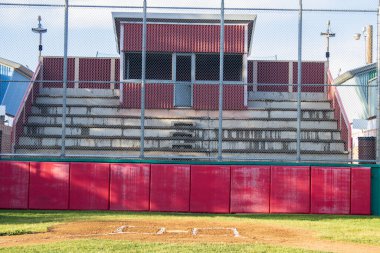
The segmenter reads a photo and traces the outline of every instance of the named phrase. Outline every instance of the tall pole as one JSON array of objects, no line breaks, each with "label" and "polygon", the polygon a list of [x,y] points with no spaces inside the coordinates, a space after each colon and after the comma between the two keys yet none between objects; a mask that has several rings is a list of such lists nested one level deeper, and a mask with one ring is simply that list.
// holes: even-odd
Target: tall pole
[{"label": "tall pole", "polygon": [[366,64],[370,64],[373,63],[373,26],[371,25],[367,25],[365,29],[366,30],[365,35],[365,44]]},{"label": "tall pole", "polygon": [[144,158],[144,153],[145,121],[145,97],[146,69],[146,60],[147,28],[147,0],[144,0],[143,5],[143,17],[142,48],[142,62],[141,91],[141,114],[140,121],[141,127],[140,132],[141,130],[140,137],[140,158]]},{"label": "tall pole", "polygon": [[[322,37],[323,35],[326,39],[326,68],[327,70],[325,74],[327,78],[327,72],[329,71],[330,61],[330,38],[335,37],[335,33],[332,33],[331,30],[331,25],[330,20],[328,20],[327,25],[327,27],[326,32],[322,32],[321,35]],[[328,78],[324,79],[327,80],[327,79]]]},{"label": "tall pole", "polygon": [[222,159],[222,151],[223,123],[223,91],[224,69],[224,0],[221,0],[221,9],[220,30],[220,60],[219,81],[219,116],[218,137],[218,156],[217,158],[220,162]]},{"label": "tall pole", "polygon": [[38,60],[39,62],[41,61],[41,57],[43,48],[42,43],[42,34],[47,32],[47,29],[42,27],[41,20],[41,16],[38,16],[38,26],[36,28],[32,28],[32,31],[39,34],[39,47],[38,45],[39,56]]},{"label": "tall pole", "polygon": [[380,28],[380,0],[379,1],[377,19],[377,31],[378,29],[377,36],[377,111],[376,120],[377,126],[376,151],[376,160],[377,164],[380,164],[380,75],[379,77],[380,71],[380,32],[379,34]]},{"label": "tall pole", "polygon": [[61,157],[65,157],[65,147],[66,127],[66,118],[67,96],[67,69],[68,61],[67,57],[68,45],[68,8],[69,6],[68,1],[70,0],[65,0],[65,8],[64,29],[64,49],[63,70],[63,96],[62,117],[62,128],[61,149]]},{"label": "tall pole", "polygon": [[302,115],[301,108],[301,95],[302,73],[302,9],[302,0],[299,0],[299,10],[298,31],[298,83],[297,88],[298,86],[297,93],[297,146],[296,144],[297,153],[296,158],[299,163],[301,160],[301,119]]}]

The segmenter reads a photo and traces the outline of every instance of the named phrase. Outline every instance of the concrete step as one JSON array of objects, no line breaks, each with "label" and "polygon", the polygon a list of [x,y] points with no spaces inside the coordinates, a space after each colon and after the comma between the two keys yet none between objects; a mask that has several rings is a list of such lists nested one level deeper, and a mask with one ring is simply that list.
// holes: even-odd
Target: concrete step
[{"label": "concrete step", "polygon": [[[67,97],[67,102],[66,100],[67,105],[89,105],[104,106],[102,105],[109,106],[118,106],[120,103],[119,98],[115,97],[103,98],[105,97],[84,97],[86,98],[80,97]],[[60,97],[46,96],[38,96],[35,101],[35,103],[40,104],[44,104],[48,105],[49,104],[62,105],[63,102],[63,98],[59,96]]]},{"label": "concrete step", "polygon": [[[88,126],[107,126],[115,128],[119,128],[125,126],[140,126],[140,119],[136,118],[114,117],[110,116],[108,117],[88,116],[80,117],[67,115],[66,124],[69,126],[75,126],[79,127]],[[297,119],[293,118],[273,118],[269,119],[265,118],[262,119],[258,118],[253,119],[223,119],[223,128],[236,128],[237,126],[240,128],[271,128],[274,126],[278,126],[282,128],[295,128],[297,125]],[[337,128],[337,124],[336,120],[324,119],[303,119],[300,126],[305,129],[312,129],[316,128],[333,130]],[[219,123],[216,119],[183,119],[179,122],[193,124],[197,128],[202,129],[213,128],[217,128]],[[32,124],[47,125],[62,124],[62,116],[52,117],[48,117],[30,116],[27,123]],[[161,118],[145,118],[145,126],[160,127],[168,127],[172,126],[175,130],[174,124],[179,120],[168,118],[165,119]]]},{"label": "concrete step", "polygon": [[[249,92],[248,97],[249,100],[297,100],[298,93],[296,92]],[[322,101],[327,99],[327,97],[325,93],[310,92],[302,92],[301,95],[301,100],[306,101]]]},{"label": "concrete step", "polygon": [[[256,140],[249,140],[223,139],[222,148],[226,150],[251,150],[252,152],[272,150],[273,151],[296,151],[296,140],[274,140],[270,139]],[[168,138],[163,138],[147,137],[144,142],[145,148],[158,149],[156,150],[166,149],[174,147],[187,147],[187,149],[217,149],[218,145],[217,139],[209,140],[205,140],[197,138],[176,138],[172,137]],[[138,137],[125,139],[115,138],[101,138],[67,137],[65,143],[66,147],[70,147],[105,148],[133,148],[140,147],[140,138]],[[340,141],[305,140],[301,142],[301,150],[310,151],[336,151],[344,152],[344,143]],[[37,147],[61,146],[61,139],[60,135],[55,137],[44,137],[40,138],[34,137],[21,137],[19,140],[19,146],[39,146]]]},{"label": "concrete step", "polygon": [[[182,150],[168,149],[159,151],[150,149],[145,149],[145,157],[153,159],[177,160],[182,158],[182,160],[216,160],[217,154],[216,149],[211,152],[204,150]],[[233,151],[223,151],[223,159],[227,161],[246,160],[279,161],[292,161],[296,160],[296,152],[276,152],[272,151],[266,152],[249,153],[249,150],[237,150]],[[77,157],[83,156],[100,157],[105,157],[109,156],[113,158],[124,157],[129,157],[138,158],[140,154],[139,148],[123,149],[114,149],[110,150],[104,149],[94,149],[92,150],[84,148],[80,149],[72,147],[66,147],[66,153],[68,157],[72,156]],[[340,162],[348,162],[349,156],[347,152],[317,152],[301,151],[301,161],[330,161],[335,163]],[[37,148],[32,146],[30,147],[24,146],[17,149],[17,154],[28,154],[55,155],[59,156],[62,147],[58,146],[47,148]]]},{"label": "concrete step", "polygon": [[[72,88],[67,88],[67,97],[119,97],[120,93],[119,89],[88,89],[82,88],[78,89]],[[51,96],[55,97],[59,96],[62,97],[63,95],[63,89],[61,88],[43,88],[39,90],[39,95],[44,96]]]},{"label": "concrete step", "polygon": [[[252,101],[248,101],[248,107],[251,108],[257,108],[276,109],[280,108],[285,109],[296,109],[297,107],[297,102],[292,100],[250,100]],[[302,101],[301,104],[301,109],[319,109],[317,110],[324,109],[330,109],[330,102],[328,101]]]},{"label": "concrete step", "polygon": [[[68,106],[65,113],[75,116],[85,116],[83,115],[92,116],[90,115],[99,116],[107,116],[132,117],[141,117],[137,115],[131,115],[130,110],[126,109],[119,108],[118,106],[112,107],[86,106]],[[247,111],[246,115],[240,115],[240,117],[245,118],[297,118],[297,109],[285,109],[281,108],[273,109],[267,109],[263,108],[261,109],[252,109]],[[39,104],[32,107],[32,112],[33,116],[41,116],[45,117],[47,116],[56,117],[62,114],[62,106],[52,105],[43,105]],[[302,118],[309,119],[334,119],[334,111],[331,109],[323,109],[319,110],[313,109],[306,109],[301,111],[302,115]],[[190,115],[186,117],[181,115],[177,116],[174,114],[172,118],[187,118],[189,119],[202,117],[200,116],[194,116]],[[204,114],[203,118],[212,118],[213,115]],[[233,115],[228,115],[223,115],[225,119]]]},{"label": "concrete step", "polygon": [[[296,139],[296,129],[277,129],[279,128],[251,129],[236,128],[234,129],[223,129],[223,138],[236,139],[275,139],[279,140],[284,139]],[[66,129],[66,134],[70,136],[90,136],[94,138],[106,137],[126,138],[140,136],[141,131],[139,126],[125,126],[121,128],[95,127],[80,127],[82,128],[68,126]],[[170,137],[177,133],[189,134],[195,138],[214,139],[218,137],[218,128],[200,129],[195,128],[173,129],[170,127],[151,127],[147,126],[144,133],[146,137]],[[301,130],[302,139],[307,140],[340,140],[341,136],[339,130],[331,130],[325,131],[318,129]],[[24,135],[32,136],[57,135],[61,135],[62,129],[60,125],[50,126],[37,126],[25,128]]]}]

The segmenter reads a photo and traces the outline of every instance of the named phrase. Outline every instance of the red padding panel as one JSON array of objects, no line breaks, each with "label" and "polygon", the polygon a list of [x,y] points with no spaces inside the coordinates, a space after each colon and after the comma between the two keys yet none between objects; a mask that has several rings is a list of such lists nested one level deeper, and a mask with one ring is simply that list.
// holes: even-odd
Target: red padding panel
[{"label": "red padding panel", "polygon": [[111,169],[110,188],[110,210],[119,210],[142,211],[149,211],[149,194],[150,172],[150,164],[111,164],[110,171]]},{"label": "red padding panel", "polygon": [[310,213],[310,168],[305,166],[272,166],[271,169],[271,188],[270,211],[272,213]]},{"label": "red padding panel", "polygon": [[350,214],[350,168],[326,167],[311,167],[311,212],[318,214]]},{"label": "red padding panel", "polygon": [[270,166],[231,166],[231,213],[269,213],[270,195]]},{"label": "red padding panel", "polygon": [[0,208],[5,209],[26,209],[28,206],[28,196],[29,174],[29,162],[0,162]]},{"label": "red padding panel", "polygon": [[229,213],[230,201],[230,167],[228,166],[195,165],[191,167],[191,193],[190,208],[191,212],[220,213]]},{"label": "red padding panel", "polygon": [[101,163],[71,163],[70,168],[70,209],[79,210],[107,210],[109,203],[109,164]]},{"label": "red padding panel", "polygon": [[150,211],[161,211],[184,212],[189,212],[190,182],[190,165],[164,165],[152,164],[151,166]]},{"label": "red padding panel", "polygon": [[370,215],[371,213],[371,168],[351,168],[351,214],[364,215]]},{"label": "red padding panel", "polygon": [[69,199],[69,163],[41,162],[30,162],[30,174],[29,197],[29,209],[49,209],[64,210],[68,209]]}]

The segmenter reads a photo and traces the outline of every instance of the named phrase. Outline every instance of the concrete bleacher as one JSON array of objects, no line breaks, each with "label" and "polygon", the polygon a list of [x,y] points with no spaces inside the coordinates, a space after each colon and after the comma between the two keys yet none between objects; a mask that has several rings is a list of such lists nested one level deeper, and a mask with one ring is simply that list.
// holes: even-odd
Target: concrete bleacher
[{"label": "concrete bleacher", "polygon": [[[67,95],[66,154],[101,156],[105,155],[126,156],[138,156],[140,151],[140,110],[119,108],[120,95],[118,89],[89,89],[69,88]],[[239,157],[252,159],[287,160],[294,159],[296,154],[296,138],[297,116],[295,93],[279,92],[257,92],[249,94],[248,110],[223,112],[223,157]],[[218,123],[218,111],[207,111],[187,109],[153,110],[147,109],[145,123],[145,156],[160,156],[164,158],[174,156],[215,157],[217,153]],[[302,93],[301,153],[303,160],[344,160],[349,158],[334,116],[334,112],[324,93]],[[41,88],[36,98],[15,149],[17,153],[59,154],[61,147],[62,123],[62,88]]]}]

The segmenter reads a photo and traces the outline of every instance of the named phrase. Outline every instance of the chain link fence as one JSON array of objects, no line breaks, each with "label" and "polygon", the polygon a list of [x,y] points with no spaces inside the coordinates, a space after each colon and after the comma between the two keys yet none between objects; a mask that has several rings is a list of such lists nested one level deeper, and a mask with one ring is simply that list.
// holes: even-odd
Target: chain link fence
[{"label": "chain link fence", "polygon": [[367,163],[376,161],[378,97],[377,66],[373,59],[377,52],[377,1],[339,4],[294,1],[285,5],[281,2],[249,3],[238,1],[171,1],[110,1],[106,3],[99,1],[22,1],[0,1],[0,23],[2,34],[0,57],[2,127],[1,152],[2,157],[30,156],[138,158],[150,159],[248,161],[309,161]]}]

